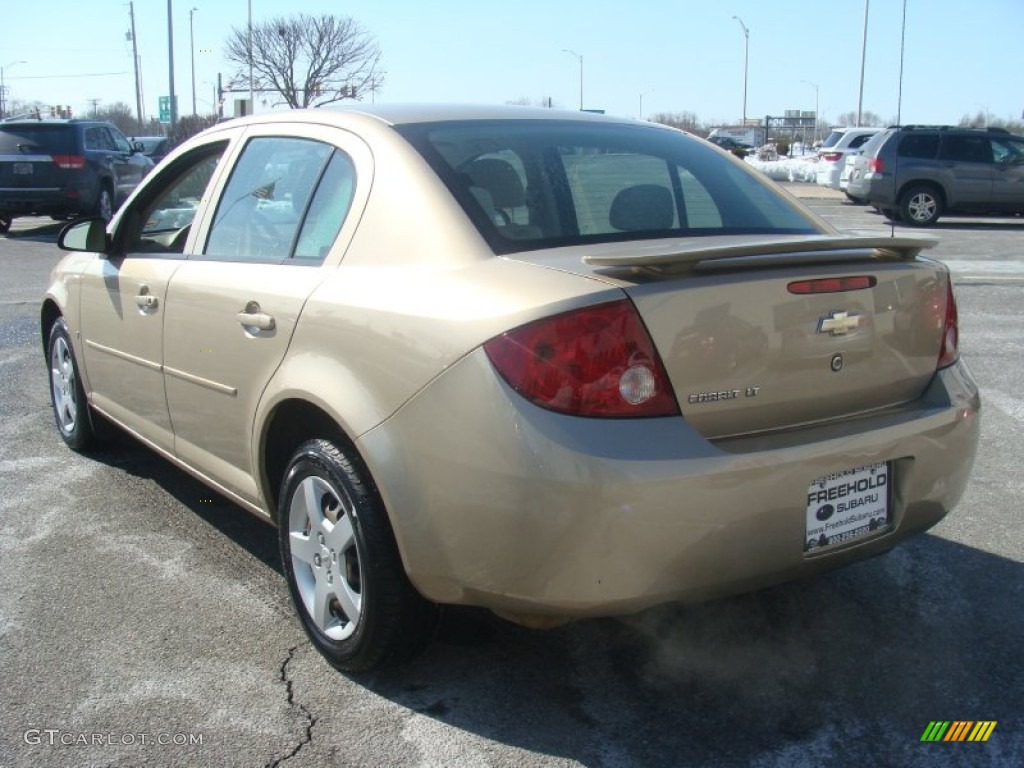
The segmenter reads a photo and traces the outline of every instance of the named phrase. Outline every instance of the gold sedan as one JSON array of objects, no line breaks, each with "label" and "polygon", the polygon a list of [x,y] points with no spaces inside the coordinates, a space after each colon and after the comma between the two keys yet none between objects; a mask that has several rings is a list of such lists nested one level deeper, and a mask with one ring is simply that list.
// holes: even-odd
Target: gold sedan
[{"label": "gold sedan", "polygon": [[968,481],[979,433],[979,390],[959,355],[956,305],[947,269],[919,254],[934,243],[922,239],[843,236],[734,157],[681,131],[601,116],[519,108],[379,107],[272,114],[220,124],[173,151],[108,224],[90,219],[68,225],[59,241],[68,254],[53,273],[40,314],[57,428],[72,450],[90,449],[101,421],[112,423],[279,529],[282,561],[299,618],[315,646],[340,669],[355,670],[406,657],[428,641],[441,604],[476,605],[532,627],[755,589],[872,556],[937,523],[958,501]]}]

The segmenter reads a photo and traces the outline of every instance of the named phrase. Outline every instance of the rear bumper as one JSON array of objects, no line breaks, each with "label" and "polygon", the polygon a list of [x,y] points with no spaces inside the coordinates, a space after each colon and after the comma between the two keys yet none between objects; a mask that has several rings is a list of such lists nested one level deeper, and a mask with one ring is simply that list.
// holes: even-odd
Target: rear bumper
[{"label": "rear bumper", "polygon": [[846,190],[851,195],[866,200],[875,205],[885,207],[891,207],[895,204],[894,193],[894,187],[892,177],[883,173],[871,172],[866,173],[862,171],[856,176],[849,179]]},{"label": "rear bumper", "polygon": [[839,189],[840,178],[843,166],[839,163],[833,163],[821,162],[816,173],[816,184],[835,189]]},{"label": "rear bumper", "polygon": [[[422,595],[439,602],[479,605],[510,613],[569,617],[626,613],[668,601],[702,599],[759,588],[822,571],[879,553],[938,522],[958,501],[968,481],[978,440],[980,401],[974,380],[962,362],[938,373],[921,401],[897,412],[765,438],[712,445],[680,418],[617,421],[574,418],[551,413],[528,404],[499,381],[479,350],[453,367],[381,425],[357,441],[388,507],[407,571]],[[811,481],[823,475],[884,460],[896,462],[893,529],[856,544],[814,555],[804,552],[806,493]]]},{"label": "rear bumper", "polygon": [[74,214],[86,214],[92,211],[95,204],[97,190],[86,185],[67,185],[57,188],[46,188],[6,189],[0,190],[0,213],[13,216]]}]

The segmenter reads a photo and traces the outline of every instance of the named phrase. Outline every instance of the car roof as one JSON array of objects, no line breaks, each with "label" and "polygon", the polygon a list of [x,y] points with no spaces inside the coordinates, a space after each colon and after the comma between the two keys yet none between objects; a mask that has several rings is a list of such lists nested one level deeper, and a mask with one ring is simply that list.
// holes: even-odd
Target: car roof
[{"label": "car roof", "polygon": [[391,125],[452,121],[483,120],[567,120],[623,124],[658,125],[649,122],[573,110],[503,105],[430,104],[384,104],[374,105],[358,104],[266,113],[233,120],[233,124],[241,123],[254,124],[288,121],[346,122],[346,115],[358,115]]}]

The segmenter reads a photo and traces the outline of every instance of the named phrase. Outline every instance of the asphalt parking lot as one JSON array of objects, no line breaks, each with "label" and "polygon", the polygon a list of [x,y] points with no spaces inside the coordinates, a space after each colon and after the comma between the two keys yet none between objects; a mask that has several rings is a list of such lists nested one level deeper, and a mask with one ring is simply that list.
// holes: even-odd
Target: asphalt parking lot
[{"label": "asphalt parking lot", "polygon": [[[272,530],[126,438],[90,459],[68,452],[53,427],[38,325],[38,300],[59,254],[54,244],[58,227],[47,220],[17,220],[0,247],[0,768],[64,766],[669,766],[1019,766],[1024,763],[1024,552],[1022,454],[1024,428],[1024,219],[948,219],[929,231],[943,241],[932,254],[950,264],[958,290],[962,352],[983,388],[983,435],[973,481],[958,509],[937,527],[887,555],[820,578],[704,605],[665,607],[627,618],[586,621],[544,632],[526,631],[469,609],[447,614],[435,645],[403,668],[365,675],[339,675],[308,645],[289,604]],[[833,225],[848,231],[889,231],[881,216],[809,185],[785,185]],[[985,743],[922,743],[922,733],[932,720],[997,722]]]}]

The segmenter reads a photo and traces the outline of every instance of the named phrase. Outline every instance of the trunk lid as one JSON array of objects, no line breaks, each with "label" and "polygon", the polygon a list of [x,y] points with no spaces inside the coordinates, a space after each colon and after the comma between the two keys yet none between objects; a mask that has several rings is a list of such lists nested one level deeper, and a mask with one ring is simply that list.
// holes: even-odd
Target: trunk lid
[{"label": "trunk lid", "polygon": [[619,285],[633,300],[663,360],[684,417],[706,437],[716,438],[782,429],[846,417],[911,401],[920,396],[934,374],[944,326],[948,274],[941,264],[915,256],[935,242],[914,238],[822,236],[818,237],[715,238],[698,241],[631,243],[516,256],[535,264],[586,275]]}]

